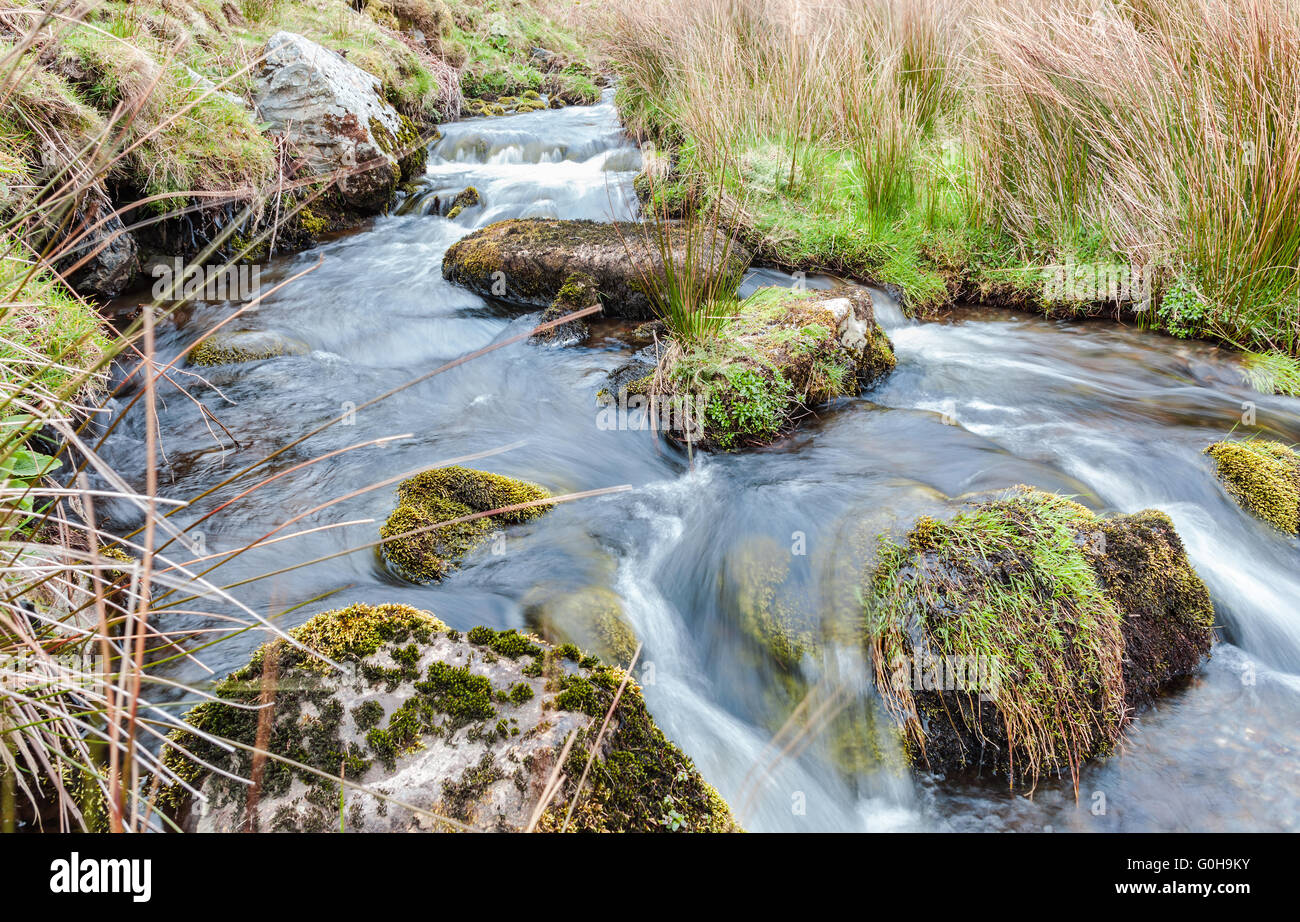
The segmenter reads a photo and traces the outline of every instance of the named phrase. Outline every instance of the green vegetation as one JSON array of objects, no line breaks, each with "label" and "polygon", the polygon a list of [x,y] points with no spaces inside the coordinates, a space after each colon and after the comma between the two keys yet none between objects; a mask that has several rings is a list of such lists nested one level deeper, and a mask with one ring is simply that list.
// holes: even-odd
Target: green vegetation
[{"label": "green vegetation", "polygon": [[888,339],[868,315],[864,344],[851,348],[840,341],[839,320],[826,305],[833,301],[852,302],[842,289],[828,294],[764,287],[736,306],[724,334],[673,347],[664,358],[656,379],[663,398],[685,408],[693,400],[704,409],[702,444],[727,450],[771,441],[808,409],[838,397],[854,395],[892,370],[896,362]]},{"label": "green vegetation", "polygon": [[[605,32],[619,82],[617,101],[628,124],[654,140],[672,162],[675,177],[713,205],[721,200],[759,256],[793,268],[834,270],[898,286],[910,311],[927,312],[964,296],[1084,315],[1124,308],[1142,322],[1175,333],[1300,355],[1300,170],[1300,115],[1290,103],[1300,90],[1300,74],[1286,63],[1300,53],[1300,23],[1282,0],[1160,0],[1091,7],[1039,0],[1023,15],[1007,15],[991,2],[875,0],[806,15],[770,4],[625,0],[615,6]],[[1150,298],[1098,288],[1055,297],[1046,286],[1048,268],[1069,263],[1121,267],[1150,279]]]},{"label": "green vegetation", "polygon": [[[454,22],[447,44],[456,49],[452,59],[461,70],[460,89],[466,99],[501,102],[503,96],[510,100],[508,108],[527,109],[544,107],[539,94],[546,93],[554,104],[592,104],[600,95],[593,79],[598,73],[599,64],[575,36],[572,29],[548,15],[542,5],[524,0],[491,0],[485,3],[448,0]],[[504,114],[489,108],[474,108],[478,114]]]},{"label": "green vegetation", "polygon": [[1237,441],[1225,441],[1212,444],[1204,450],[1215,462],[1218,476],[1230,494],[1243,508],[1287,534],[1296,534],[1300,529],[1300,456],[1294,449],[1275,441],[1250,439]]},{"label": "green vegetation", "polygon": [[417,582],[440,580],[456,566],[456,562],[504,524],[517,524],[544,514],[546,505],[533,506],[446,525],[438,524],[493,510],[548,498],[550,493],[538,485],[489,473],[454,466],[426,471],[403,482],[398,489],[398,505],[380,530],[383,556],[401,576]]},{"label": "green vegetation", "polygon": [[[980,693],[990,694],[1003,727],[1012,777],[1036,780],[1043,771],[1067,765],[1075,776],[1083,759],[1108,751],[1117,738],[1124,712],[1123,643],[1120,631],[1121,614],[1105,592],[1077,536],[1094,523],[1092,513],[1074,502],[1021,487],[995,500],[980,504],[946,522],[926,517],[919,519],[903,544],[885,541],[870,583],[866,607],[866,630],[878,687],[888,707],[904,728],[909,748],[923,758],[927,741],[926,723],[961,721],[984,740],[994,729],[980,724]],[[970,689],[928,700],[914,690],[909,665],[921,653],[996,664],[997,678],[990,688]]]},{"label": "green vegetation", "polygon": [[594,666],[586,676],[570,675],[561,680],[562,689],[555,702],[559,709],[579,711],[593,717],[593,722],[579,734],[564,765],[565,782],[561,794],[545,812],[538,827],[540,831],[648,831],[730,832],[739,830],[724,800],[699,775],[690,759],[666,738],[650,718],[639,687],[629,680],[617,702],[608,731],[600,742],[584,788],[576,793],[576,780],[582,777],[602,722],[626,673],[611,666]]}]

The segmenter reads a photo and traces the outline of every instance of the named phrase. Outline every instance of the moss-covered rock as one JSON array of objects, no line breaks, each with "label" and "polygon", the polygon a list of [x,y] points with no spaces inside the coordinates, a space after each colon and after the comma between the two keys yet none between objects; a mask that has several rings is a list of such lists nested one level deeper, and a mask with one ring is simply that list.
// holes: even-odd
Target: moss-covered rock
[{"label": "moss-covered rock", "polygon": [[[172,733],[162,757],[166,769],[157,803],[184,828],[201,831],[368,831],[525,830],[540,805],[543,816],[538,828],[561,829],[572,803],[571,830],[653,831],[671,828],[678,817],[689,831],[724,831],[736,828],[726,805],[654,723],[634,682],[627,685],[598,746],[595,738],[625,674],[609,666],[579,664],[527,635],[478,627],[462,636],[429,613],[400,605],[357,605],[317,615],[291,634],[301,647],[279,639],[260,648],[246,666],[216,685],[215,699],[196,706],[185,717],[191,728]],[[577,733],[559,788],[542,804],[553,770],[571,733]],[[249,751],[260,742],[270,755],[258,766]],[[577,783],[594,748],[594,762],[581,792]],[[186,785],[207,800],[201,810]]]},{"label": "moss-covered rock", "polygon": [[1273,441],[1253,439],[1237,441],[1225,441],[1212,444],[1204,450],[1215,461],[1218,476],[1231,496],[1245,509],[1285,533],[1296,534],[1300,529],[1300,454],[1283,444]]},{"label": "moss-covered rock", "polygon": [[[599,304],[599,295],[596,280],[584,273],[575,273],[567,278],[557,294],[555,299],[539,319],[541,324],[557,320],[566,315],[590,306]],[[584,342],[590,337],[590,330],[585,321],[579,318],[533,334],[532,341],[561,345],[576,345]]]},{"label": "moss-covered rock", "polygon": [[1193,673],[1212,645],[1214,612],[1206,588],[1192,568],[1169,518],[1154,510],[1102,519],[1072,501],[1020,486],[994,498],[975,503],[946,522],[924,516],[916,522],[905,543],[885,542],[865,590],[867,635],[879,691],[902,728],[911,761],[939,772],[985,771],[1032,784],[1045,773],[1076,772],[1083,761],[1110,752],[1131,715],[1176,679]]},{"label": "moss-covered rock", "polygon": [[451,201],[446,216],[450,220],[454,220],[466,209],[480,204],[480,195],[476,187],[470,186],[458,193]]},{"label": "moss-covered rock", "polygon": [[765,444],[788,430],[813,407],[838,397],[857,395],[892,371],[896,362],[890,342],[875,320],[870,294],[864,289],[846,287],[820,291],[797,291],[781,288],[761,288],[739,305],[735,319],[721,335],[709,341],[665,351],[659,368],[660,399],[684,408],[673,415],[673,434],[706,448],[728,450]]},{"label": "moss-covered rock", "polygon": [[620,597],[606,587],[590,586],[575,591],[553,594],[529,602],[525,608],[525,616],[530,626],[543,637],[557,644],[571,644],[608,662],[626,667],[638,647],[637,637],[626,621]]},{"label": "moss-covered rock", "polygon": [[521,523],[545,513],[546,505],[531,506],[437,527],[438,524],[493,510],[546,499],[552,494],[537,484],[457,466],[425,471],[401,483],[398,489],[398,505],[379,531],[385,542],[381,547],[381,555],[400,576],[416,582],[428,582],[442,579],[456,566],[459,559],[504,525]]},{"label": "moss-covered rock", "polygon": [[645,320],[654,318],[652,301],[645,291],[647,283],[663,277],[663,258],[657,244],[648,242],[657,235],[666,241],[675,265],[684,268],[689,255],[700,278],[710,275],[740,275],[751,258],[743,248],[716,234],[711,244],[696,239],[688,249],[686,231],[676,226],[646,229],[639,225],[531,218],[501,221],[478,230],[451,245],[443,259],[443,277],[487,297],[535,307],[548,307],[575,273],[587,275],[594,281],[607,316]]},{"label": "moss-covered rock", "polygon": [[204,366],[215,366],[256,361],[288,355],[304,355],[310,353],[310,348],[306,343],[272,331],[245,330],[228,332],[219,331],[203,341],[189,353],[188,360],[191,365]]}]

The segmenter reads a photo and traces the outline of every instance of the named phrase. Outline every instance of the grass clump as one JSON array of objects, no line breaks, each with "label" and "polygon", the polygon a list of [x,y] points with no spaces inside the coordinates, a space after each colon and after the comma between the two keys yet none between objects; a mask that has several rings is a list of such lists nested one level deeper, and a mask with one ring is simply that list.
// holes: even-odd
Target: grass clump
[{"label": "grass clump", "polygon": [[439,581],[456,566],[457,561],[502,525],[521,523],[545,513],[546,506],[533,506],[446,525],[439,524],[473,515],[546,498],[552,495],[540,486],[490,473],[455,466],[425,471],[403,482],[398,489],[398,505],[379,531],[385,542],[381,548],[382,555],[401,576],[417,582]]},{"label": "grass clump", "polygon": [[[884,541],[869,586],[866,608],[867,639],[879,689],[887,706],[903,726],[909,752],[924,759],[927,742],[941,738],[943,726],[972,728],[980,741],[1005,741],[1004,769],[1011,777],[1035,781],[1043,772],[1067,766],[1075,779],[1082,760],[1111,749],[1124,717],[1123,645],[1120,613],[1105,592],[1076,536],[1094,520],[1091,512],[1068,500],[1022,487],[965,511],[946,522],[922,517],[903,543]],[[959,657],[987,665],[995,680],[943,695],[915,689],[911,664],[920,655]]]},{"label": "grass clump", "polygon": [[1291,448],[1278,442],[1259,439],[1216,442],[1204,450],[1215,462],[1217,475],[1235,501],[1249,512],[1287,534],[1296,534],[1300,529],[1300,454]]},{"label": "grass clump", "polygon": [[663,359],[654,384],[663,400],[703,409],[697,436],[702,445],[728,450],[770,442],[814,406],[839,397],[855,395],[893,369],[895,361],[890,343],[867,310],[864,342],[850,347],[840,339],[839,320],[826,305],[847,300],[852,311],[855,300],[867,297],[864,292],[840,289],[827,293],[764,287],[737,305],[725,335],[692,343],[676,342]]}]

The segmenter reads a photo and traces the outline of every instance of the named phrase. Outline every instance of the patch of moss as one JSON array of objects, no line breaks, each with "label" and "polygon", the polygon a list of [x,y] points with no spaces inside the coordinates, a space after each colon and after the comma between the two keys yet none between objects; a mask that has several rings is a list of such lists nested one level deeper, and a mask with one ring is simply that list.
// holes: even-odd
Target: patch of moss
[{"label": "patch of moss", "polygon": [[[246,666],[225,678],[213,690],[216,697],[189,710],[186,720],[196,731],[174,730],[162,755],[164,765],[179,777],[196,786],[208,773],[207,765],[221,765],[238,776],[249,777],[252,756],[242,748],[232,752],[204,737],[226,739],[251,747],[256,741],[264,675],[278,676],[269,750],[322,772],[337,773],[341,764],[350,778],[362,775],[371,764],[364,751],[341,741],[343,707],[320,681],[283,681],[292,670],[305,677],[326,675],[331,669],[325,657],[341,664],[358,663],[388,645],[400,645],[410,641],[424,645],[447,626],[430,614],[405,605],[358,605],[319,614],[289,633],[301,647],[279,639],[259,647]],[[295,776],[311,787],[320,782],[314,773],[292,768],[280,759],[266,761],[262,790],[273,797],[286,791]],[[190,795],[178,782],[164,787],[157,800],[164,809],[181,813]],[[222,776],[215,776],[215,796],[243,804],[248,788]],[[387,730],[375,735],[375,756],[383,758],[396,744]]]},{"label": "patch of moss", "polygon": [[1213,443],[1204,452],[1214,459],[1218,476],[1230,494],[1243,508],[1287,534],[1296,534],[1300,529],[1300,454],[1279,442],[1256,439]]},{"label": "patch of moss", "polygon": [[625,674],[614,667],[596,666],[587,677],[569,677],[556,705],[594,716],[591,725],[579,734],[564,766],[565,785],[541,819],[538,827],[546,832],[563,829],[571,801],[575,804],[567,830],[592,832],[609,831],[638,832],[660,831],[729,832],[740,831],[725,802],[700,776],[690,759],[665,737],[647,713],[640,688],[631,681],[624,687],[585,784],[575,803],[572,795],[589,757],[602,718],[610,709],[615,694]]},{"label": "patch of moss", "polygon": [[272,345],[262,350],[253,350],[242,348],[237,345],[221,345],[221,339],[214,344],[212,340],[204,340],[188,354],[188,361],[191,365],[209,367],[263,360],[278,357],[285,354],[284,345]]},{"label": "patch of moss", "polygon": [[498,654],[514,660],[520,656],[527,655],[539,657],[543,654],[542,648],[526,636],[512,629],[498,632],[486,626],[477,626],[469,631],[466,639],[471,643],[488,647]]},{"label": "patch of moss", "polygon": [[543,514],[547,507],[539,506],[511,510],[449,525],[440,524],[479,513],[548,498],[550,493],[538,485],[494,474],[456,466],[425,471],[403,482],[398,489],[398,505],[380,530],[383,557],[399,575],[416,582],[428,582],[441,579],[457,565],[457,561],[503,524],[518,524]]}]

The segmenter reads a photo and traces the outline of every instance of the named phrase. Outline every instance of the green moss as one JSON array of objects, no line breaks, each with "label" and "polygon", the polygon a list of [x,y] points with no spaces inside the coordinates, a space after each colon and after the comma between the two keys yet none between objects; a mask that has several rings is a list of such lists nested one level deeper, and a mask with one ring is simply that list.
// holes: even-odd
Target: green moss
[{"label": "green moss", "polygon": [[221,345],[219,339],[215,345],[212,340],[204,340],[188,354],[188,361],[191,365],[209,367],[263,360],[277,357],[285,354],[284,345],[274,345],[262,350],[254,350],[242,348],[236,345]]},{"label": "green moss", "polygon": [[[197,733],[251,746],[256,742],[259,710],[252,706],[260,703],[264,672],[271,669],[278,678],[270,750],[322,772],[336,773],[342,764],[349,777],[358,777],[370,767],[366,752],[341,742],[342,706],[321,681],[286,681],[294,671],[305,677],[328,674],[332,668],[322,656],[339,663],[359,663],[391,644],[395,650],[410,641],[425,645],[446,625],[428,613],[402,605],[357,605],[321,614],[289,632],[303,647],[277,640],[259,647],[247,665],[220,682],[214,690],[217,700],[207,701],[190,710],[185,719],[197,732],[173,731],[163,753],[163,763],[181,778],[197,785],[208,773],[207,765],[220,765],[245,778],[252,769],[247,750],[231,752]],[[295,776],[311,787],[320,783],[316,774],[291,768],[280,760],[267,760],[262,790],[273,796],[286,791]],[[405,716],[385,728],[371,727],[373,755],[382,760],[393,756],[400,746],[392,731],[404,726]],[[188,793],[178,783],[163,788],[158,801],[165,808],[179,813],[188,801]],[[243,803],[248,788],[223,777],[215,781],[217,799]],[[375,715],[372,707],[365,709],[362,720]]]},{"label": "green moss", "polygon": [[474,721],[486,720],[497,715],[492,703],[493,691],[490,681],[484,677],[476,675],[463,666],[452,666],[440,661],[434,661],[429,665],[426,681],[416,685],[417,690],[427,697],[432,706],[451,717],[455,727]]},{"label": "green moss", "polygon": [[1296,534],[1300,529],[1300,456],[1293,449],[1274,441],[1252,439],[1238,441],[1214,443],[1204,450],[1215,461],[1218,476],[1234,499],[1245,509],[1285,533]]},{"label": "green moss", "polygon": [[498,654],[513,659],[526,655],[541,657],[543,649],[529,638],[512,629],[499,632],[485,626],[477,626],[467,633],[467,640],[471,643],[488,647]]},{"label": "green moss", "polygon": [[354,723],[359,730],[368,730],[377,725],[384,716],[384,708],[378,701],[370,700],[353,709],[352,714]]},{"label": "green moss", "polygon": [[461,467],[451,467],[425,471],[403,482],[398,489],[398,505],[379,532],[385,540],[381,554],[399,575],[417,582],[440,580],[456,566],[457,561],[503,524],[517,524],[539,516],[547,509],[544,505],[518,509],[449,525],[439,524],[475,514],[550,497],[549,492],[535,484]]},{"label": "green moss", "polygon": [[689,759],[661,733],[647,713],[640,689],[630,680],[622,693],[583,790],[574,803],[572,795],[575,780],[583,773],[602,718],[612,708],[614,695],[626,674],[610,666],[593,667],[587,677],[572,676],[564,680],[565,688],[557,698],[557,705],[593,716],[592,724],[579,735],[564,766],[565,787],[538,824],[544,832],[563,829],[570,802],[575,806],[567,828],[571,831],[653,831],[724,832],[739,831],[728,807],[716,791],[702,779]]},{"label": "green moss", "polygon": [[465,208],[472,207],[480,203],[480,195],[476,187],[471,186],[460,192],[453,200],[446,216],[448,220],[453,220],[461,214]]}]

